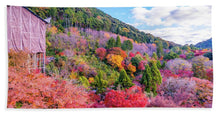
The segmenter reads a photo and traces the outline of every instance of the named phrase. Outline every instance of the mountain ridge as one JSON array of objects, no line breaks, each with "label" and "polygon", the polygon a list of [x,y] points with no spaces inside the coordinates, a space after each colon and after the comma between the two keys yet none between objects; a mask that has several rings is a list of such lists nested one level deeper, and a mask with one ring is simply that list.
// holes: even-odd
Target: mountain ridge
[{"label": "mountain ridge", "polygon": [[200,42],[195,45],[195,47],[203,49],[205,48],[209,48],[212,49],[212,38],[209,39],[201,42]]}]

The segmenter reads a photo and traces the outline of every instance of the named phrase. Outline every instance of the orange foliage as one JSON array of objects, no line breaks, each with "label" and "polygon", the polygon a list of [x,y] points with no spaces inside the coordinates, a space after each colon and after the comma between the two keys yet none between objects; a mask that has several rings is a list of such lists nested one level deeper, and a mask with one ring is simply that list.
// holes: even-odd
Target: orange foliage
[{"label": "orange foliage", "polygon": [[108,40],[110,37],[109,33],[106,33],[105,31],[104,35]]},{"label": "orange foliage", "polygon": [[80,36],[80,34],[79,30],[75,27],[69,27],[70,32],[73,36],[74,35]]},{"label": "orange foliage", "polygon": [[156,44],[154,43],[151,44],[155,47],[156,47]]},{"label": "orange foliage", "polygon": [[123,59],[124,58],[119,55],[112,54],[108,54],[106,58],[107,58],[108,63],[112,65],[114,67],[122,68],[122,65],[121,64],[123,60]]},{"label": "orange foliage", "polygon": [[127,58],[127,56],[126,52],[119,47],[114,47],[108,50],[108,54],[111,54],[120,55],[122,58],[123,56],[123,60],[126,56]]},{"label": "orange foliage", "polygon": [[58,31],[56,27],[54,26],[50,27],[49,26],[48,31],[51,32],[52,34],[56,34]]}]

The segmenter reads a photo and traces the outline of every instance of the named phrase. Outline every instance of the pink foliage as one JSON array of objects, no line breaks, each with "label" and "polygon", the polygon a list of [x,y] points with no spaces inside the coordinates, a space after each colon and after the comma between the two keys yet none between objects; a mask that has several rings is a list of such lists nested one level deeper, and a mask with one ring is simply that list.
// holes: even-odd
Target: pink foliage
[{"label": "pink foliage", "polygon": [[134,57],[136,55],[134,53],[130,52],[129,55],[129,57]]},{"label": "pink foliage", "polygon": [[138,66],[138,69],[143,71],[144,69],[145,71],[145,65],[147,65],[143,62],[145,61],[141,61]]},{"label": "pink foliage", "polygon": [[184,54],[179,55],[180,58],[186,59],[186,55]]},{"label": "pink foliage", "polygon": [[212,82],[213,82],[213,69],[211,68],[212,69],[207,69],[206,71],[207,79]]},{"label": "pink foliage", "polygon": [[150,99],[150,102],[148,106],[146,107],[178,107],[178,104],[177,106],[171,98],[170,99],[159,95],[155,97]]},{"label": "pink foliage", "polygon": [[85,89],[76,85],[74,85],[70,82],[61,80],[57,80],[51,77],[44,76],[43,74],[29,74],[22,72],[16,72],[13,68],[9,68],[8,97],[8,107],[13,108],[19,108],[18,105],[19,103],[21,108],[84,108],[89,107],[92,103],[89,99],[88,100],[89,96]]}]

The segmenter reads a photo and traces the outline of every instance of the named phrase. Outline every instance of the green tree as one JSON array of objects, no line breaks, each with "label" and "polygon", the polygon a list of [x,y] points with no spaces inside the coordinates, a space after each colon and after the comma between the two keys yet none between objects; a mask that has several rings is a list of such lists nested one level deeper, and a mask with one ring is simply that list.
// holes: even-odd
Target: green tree
[{"label": "green tree", "polygon": [[100,93],[100,94],[104,92],[105,92],[106,88],[107,88],[108,82],[107,81],[103,79],[103,72],[101,71],[99,71],[97,77],[96,75],[93,83],[92,85],[96,88],[96,91],[97,89],[96,93]]},{"label": "green tree", "polygon": [[162,66],[160,60],[157,60],[156,64],[158,69],[161,69]]},{"label": "green tree", "polygon": [[154,51],[152,57],[153,58],[156,60],[158,59],[157,55]]},{"label": "green tree", "polygon": [[121,46],[122,49],[126,51],[131,50],[133,49],[133,45],[131,41],[130,40],[126,40],[126,42],[125,40]]},{"label": "green tree", "polygon": [[162,57],[164,53],[163,50],[163,45],[161,41],[160,40],[157,44],[157,54],[160,59],[161,55]]},{"label": "green tree", "polygon": [[116,42],[114,38],[112,37],[108,40],[107,45],[108,50],[109,49],[116,46],[116,44],[115,46]]},{"label": "green tree", "polygon": [[145,91],[149,93],[150,93],[152,85],[152,75],[150,66],[148,64],[145,66],[145,70],[144,70],[142,78],[140,82],[141,84],[145,85]]},{"label": "green tree", "polygon": [[144,55],[148,61],[150,60],[149,57],[150,56],[146,53],[144,53]]},{"label": "green tree", "polygon": [[178,58],[179,58],[179,55],[176,53],[175,53],[171,50],[169,53],[164,56],[164,59],[167,60]]},{"label": "green tree", "polygon": [[89,82],[87,78],[83,76],[79,77],[79,80],[82,85],[86,88],[88,88],[90,86]]},{"label": "green tree", "polygon": [[116,42],[116,46],[114,47],[121,47],[121,41],[119,36],[117,36]]},{"label": "green tree", "polygon": [[163,61],[163,64],[161,66],[162,69],[165,68],[167,62],[165,61]]},{"label": "green tree", "polygon": [[118,87],[120,87],[120,89],[123,89],[132,87],[134,85],[131,80],[130,77],[129,77],[124,69],[123,68],[120,72],[120,75],[118,79],[115,83],[115,89]]},{"label": "green tree", "polygon": [[151,90],[156,97],[157,94],[156,89],[157,91],[157,86],[161,84],[162,83],[162,79],[159,69],[158,69],[155,61],[151,61],[150,63],[151,67],[152,77],[152,89]]}]

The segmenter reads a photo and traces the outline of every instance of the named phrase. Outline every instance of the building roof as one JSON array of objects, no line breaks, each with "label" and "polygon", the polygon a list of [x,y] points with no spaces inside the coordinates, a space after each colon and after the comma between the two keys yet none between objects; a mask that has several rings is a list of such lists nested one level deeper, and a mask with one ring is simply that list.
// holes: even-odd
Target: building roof
[{"label": "building roof", "polygon": [[29,9],[28,8],[23,6],[23,8],[27,10],[34,15],[47,24],[48,24],[50,23],[39,16],[37,15]]}]

